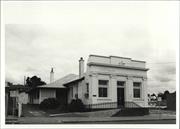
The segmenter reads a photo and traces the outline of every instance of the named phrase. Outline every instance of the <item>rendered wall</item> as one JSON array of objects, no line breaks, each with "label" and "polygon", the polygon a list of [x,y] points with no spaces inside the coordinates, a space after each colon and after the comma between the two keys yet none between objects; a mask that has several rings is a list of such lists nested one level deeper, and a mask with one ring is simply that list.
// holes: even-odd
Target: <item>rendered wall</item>
[{"label": "rendered wall", "polygon": [[[91,82],[90,80],[91,93],[89,97],[89,98],[93,98],[92,99],[91,103],[94,104],[100,103],[113,102],[117,102],[117,81],[125,81],[125,85],[126,84],[124,88],[125,92],[125,101],[132,102],[134,102],[143,107],[146,107],[147,105],[147,88],[146,81],[142,78],[124,77],[108,75],[104,75],[94,74],[96,75],[91,75],[90,78]],[[102,80],[100,79],[109,80],[108,93],[108,97],[98,97],[98,80]],[[133,82],[137,82],[135,81],[141,82],[141,98],[133,98]]]},{"label": "rendered wall", "polygon": [[[103,57],[90,57],[88,61],[88,63],[94,62],[96,63],[100,63],[118,65],[118,63],[122,61],[123,62],[125,63],[125,66],[132,66],[132,68],[132,69],[122,68],[116,67],[100,66],[94,65],[87,66],[87,76],[90,86],[90,91],[89,98],[91,98],[91,102],[92,104],[110,102],[117,102],[117,81],[125,81],[125,101],[134,102],[143,107],[147,107],[148,103],[147,98],[147,71],[134,69],[133,68],[133,67],[144,68],[145,68],[145,62],[138,61],[134,61],[129,58],[126,59],[122,58],[122,59],[114,57],[109,58]],[[98,97],[98,80],[101,79],[109,80],[108,95],[108,97]],[[133,98],[133,82],[138,82],[136,81],[141,82],[141,97],[137,99],[138,98]]]}]

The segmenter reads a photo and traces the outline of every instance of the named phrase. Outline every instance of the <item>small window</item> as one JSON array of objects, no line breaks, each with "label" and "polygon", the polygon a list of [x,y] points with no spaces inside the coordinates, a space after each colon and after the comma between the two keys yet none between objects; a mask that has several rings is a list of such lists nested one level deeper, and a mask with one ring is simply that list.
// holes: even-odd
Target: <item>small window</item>
[{"label": "small window", "polygon": [[99,87],[99,95],[97,96],[102,97],[107,97],[108,95],[108,85],[109,81],[107,80],[100,80],[98,81]]},{"label": "small window", "polygon": [[99,80],[99,85],[108,85],[108,80]]},{"label": "small window", "polygon": [[139,82],[134,82],[133,85],[135,87],[140,87],[141,85],[141,83]]},{"label": "small window", "polygon": [[139,82],[133,82],[133,97],[136,98],[141,98],[141,83]]},{"label": "small window", "polygon": [[78,96],[78,85],[75,86],[76,90],[75,97],[77,100]]},{"label": "small window", "polygon": [[125,82],[123,81],[117,81],[117,86],[124,87],[125,86]]}]

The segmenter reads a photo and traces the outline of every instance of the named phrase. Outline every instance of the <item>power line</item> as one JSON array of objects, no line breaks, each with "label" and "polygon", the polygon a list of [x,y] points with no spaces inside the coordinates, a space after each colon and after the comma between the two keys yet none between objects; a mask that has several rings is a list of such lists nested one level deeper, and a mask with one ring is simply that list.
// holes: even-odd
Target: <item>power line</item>
[{"label": "power line", "polygon": [[149,62],[146,64],[172,64],[177,62],[165,62],[153,63],[149,63]]},{"label": "power line", "polygon": [[[172,64],[177,62],[146,62],[146,64]],[[124,64],[132,64],[134,63],[130,63],[124,62]]]}]

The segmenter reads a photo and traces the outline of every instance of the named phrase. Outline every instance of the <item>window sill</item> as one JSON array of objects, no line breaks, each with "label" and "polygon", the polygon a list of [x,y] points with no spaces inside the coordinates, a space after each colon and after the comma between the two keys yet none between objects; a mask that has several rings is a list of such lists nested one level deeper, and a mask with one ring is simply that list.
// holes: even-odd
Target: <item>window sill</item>
[{"label": "window sill", "polygon": [[101,97],[103,98],[100,97],[96,100],[101,101],[111,101],[113,99],[107,98]]},{"label": "window sill", "polygon": [[144,101],[144,99],[140,98],[133,98],[134,101]]}]

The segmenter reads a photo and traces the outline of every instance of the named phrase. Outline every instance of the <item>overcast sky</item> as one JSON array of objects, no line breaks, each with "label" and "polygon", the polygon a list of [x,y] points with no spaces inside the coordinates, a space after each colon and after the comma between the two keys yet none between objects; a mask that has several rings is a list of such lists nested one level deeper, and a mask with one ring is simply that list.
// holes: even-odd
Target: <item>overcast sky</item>
[{"label": "overcast sky", "polygon": [[129,57],[136,60],[143,60],[147,62],[148,74],[148,92],[152,93],[153,92],[158,93],[166,90],[175,91],[176,87],[176,48],[179,41],[178,36],[179,23],[178,19],[179,15],[179,5],[175,2],[130,2],[90,2],[66,2],[62,3],[48,2],[31,2],[27,3],[23,2],[16,3],[10,2],[4,4],[4,23],[6,24],[5,29],[5,74],[6,80],[15,83],[23,83],[24,76],[31,76],[36,75],[49,84],[49,73],[52,66],[55,70],[55,79],[58,79],[70,73],[78,74],[78,61],[81,56],[87,61],[88,55],[93,54],[107,56],[111,55],[118,56]]}]

